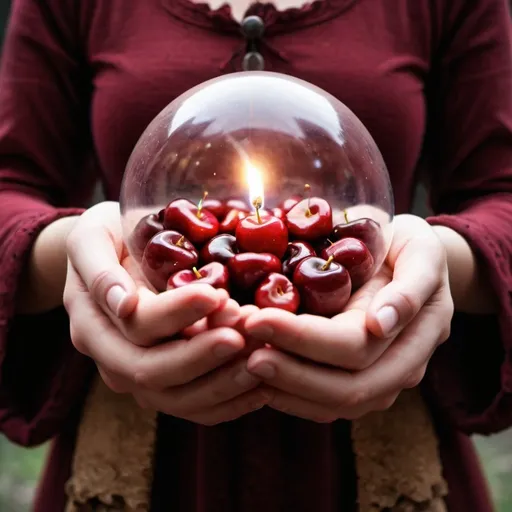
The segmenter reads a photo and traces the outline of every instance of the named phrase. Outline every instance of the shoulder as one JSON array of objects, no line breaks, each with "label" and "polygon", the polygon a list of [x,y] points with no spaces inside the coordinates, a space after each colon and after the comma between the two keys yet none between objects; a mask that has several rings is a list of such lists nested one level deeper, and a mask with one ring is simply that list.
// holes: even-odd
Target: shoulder
[{"label": "shoulder", "polygon": [[498,47],[507,52],[510,45],[511,13],[509,0],[429,0],[432,10],[436,14],[433,18],[433,29],[436,34],[436,48],[438,55],[458,59],[463,55],[469,56],[473,53],[487,52]]},{"label": "shoulder", "polygon": [[80,31],[80,19],[83,6],[95,3],[95,0],[89,0],[82,2],[78,0],[12,0],[9,21],[10,28],[21,36],[26,36],[30,39],[36,39],[40,36],[46,35],[59,45],[72,51]]}]

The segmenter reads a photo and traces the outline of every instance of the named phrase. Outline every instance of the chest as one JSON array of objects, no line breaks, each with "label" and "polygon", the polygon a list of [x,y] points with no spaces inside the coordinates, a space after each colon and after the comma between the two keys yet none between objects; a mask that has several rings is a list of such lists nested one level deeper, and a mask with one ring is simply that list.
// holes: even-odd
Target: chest
[{"label": "chest", "polygon": [[[258,4],[251,10],[262,17],[266,25],[265,37],[259,49],[264,57],[267,70],[290,74],[315,84],[341,100],[359,116],[378,144],[390,173],[396,196],[401,198],[410,187],[422,144],[426,118],[425,95],[425,80],[428,73],[432,42],[428,27],[429,12],[424,1],[394,0],[330,0],[328,9],[320,2],[279,14],[272,6]],[[222,74],[240,70],[246,44],[235,21],[224,8],[214,11],[204,5],[195,5],[185,0],[149,0],[131,4],[130,10],[122,0],[100,1],[88,33],[87,52],[94,83],[92,110],[92,128],[96,151],[110,194],[117,195],[124,167],[133,147],[146,126],[160,110],[176,97],[201,82]]]}]

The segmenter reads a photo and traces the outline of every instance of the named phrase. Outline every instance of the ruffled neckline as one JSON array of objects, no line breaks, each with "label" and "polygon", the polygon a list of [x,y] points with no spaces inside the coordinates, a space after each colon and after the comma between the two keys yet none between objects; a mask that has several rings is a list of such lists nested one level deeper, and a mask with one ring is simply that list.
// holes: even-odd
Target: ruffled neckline
[{"label": "ruffled neckline", "polygon": [[[292,7],[281,11],[273,4],[259,1],[252,4],[246,12],[246,16],[255,15],[260,16],[265,24],[265,31],[266,35],[296,30],[327,21],[341,14],[353,5],[358,0],[315,0],[300,7]],[[227,3],[213,10],[206,2],[195,3],[191,0],[162,0],[165,9],[172,15],[186,22],[207,29],[235,33],[240,33],[240,23],[233,18],[231,8]]]}]

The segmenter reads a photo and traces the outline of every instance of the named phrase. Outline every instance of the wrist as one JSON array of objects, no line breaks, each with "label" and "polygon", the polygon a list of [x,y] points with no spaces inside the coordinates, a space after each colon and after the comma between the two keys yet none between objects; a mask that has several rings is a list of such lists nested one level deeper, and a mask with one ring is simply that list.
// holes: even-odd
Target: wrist
[{"label": "wrist", "polygon": [[17,302],[17,312],[24,314],[35,314],[49,311],[61,305],[67,270],[66,240],[79,216],[70,216],[56,220],[44,228],[37,237],[32,247],[23,275]]},{"label": "wrist", "polygon": [[446,249],[450,288],[456,311],[475,314],[494,314],[497,310],[497,302],[493,291],[485,277],[484,270],[478,262],[472,249],[464,237],[452,229],[444,226],[432,226]]}]

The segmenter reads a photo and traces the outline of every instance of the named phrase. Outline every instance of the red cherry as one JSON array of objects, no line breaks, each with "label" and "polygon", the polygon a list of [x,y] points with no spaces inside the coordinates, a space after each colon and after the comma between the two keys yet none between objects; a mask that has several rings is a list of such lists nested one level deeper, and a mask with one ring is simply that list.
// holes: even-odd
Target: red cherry
[{"label": "red cherry", "polygon": [[232,209],[227,213],[225,217],[222,221],[219,226],[219,232],[223,233],[227,233],[234,234],[238,225],[241,220],[247,216],[247,212],[240,211],[235,209]]},{"label": "red cherry", "polygon": [[204,246],[203,247],[200,252],[200,261],[205,264],[215,261],[225,264],[238,252],[236,244],[236,239],[233,235],[227,234],[220,234],[215,237]]},{"label": "red cherry", "polygon": [[297,238],[309,241],[328,236],[331,232],[332,228],[332,217],[331,208],[328,202],[322,198],[314,197],[312,198],[304,199],[291,208],[286,215],[286,222],[290,233]]},{"label": "red cherry", "polygon": [[349,300],[351,293],[351,282],[349,273],[344,267],[332,261],[332,257],[327,261],[321,258],[315,257],[310,257],[303,260],[297,265],[293,277],[293,282],[298,289],[300,294],[302,306],[307,313],[330,317],[341,312]]},{"label": "red cherry", "polygon": [[226,267],[218,262],[212,262],[197,270],[194,266],[192,270],[182,270],[170,276],[167,285],[167,290],[171,290],[195,283],[208,284],[216,288],[221,288],[229,290],[229,275]]},{"label": "red cherry", "polygon": [[177,232],[168,230],[160,232],[151,239],[147,245],[143,255],[141,266],[144,274],[153,286],[159,291],[163,291],[166,289],[167,281],[170,275],[178,271],[185,269],[189,269],[196,265],[198,261],[198,255],[196,250],[190,241]]},{"label": "red cherry", "polygon": [[226,204],[221,201],[217,199],[211,198],[206,198],[202,203],[202,207],[213,214],[220,221],[225,215],[227,211]]},{"label": "red cherry", "polygon": [[321,257],[327,260],[332,256],[334,262],[338,263],[347,269],[350,275],[353,289],[358,288],[370,278],[373,272],[374,260],[370,252],[364,243],[357,239],[353,238],[345,238],[334,243],[322,251]]},{"label": "red cherry", "polygon": [[280,258],[284,255],[288,242],[288,232],[284,222],[276,217],[266,214],[261,215],[257,209],[256,215],[251,215],[241,220],[238,225],[236,231],[236,238],[239,249],[247,252],[270,253],[274,254]]},{"label": "red cherry", "polygon": [[301,197],[299,196],[292,196],[281,203],[280,207],[284,212],[286,214],[292,208],[300,201],[301,201]]},{"label": "red cherry", "polygon": [[131,240],[133,244],[133,248],[137,255],[141,256],[147,244],[151,239],[151,238],[164,229],[163,225],[159,220],[158,215],[150,214],[142,218],[135,227],[131,235]]},{"label": "red cherry", "polygon": [[313,248],[309,243],[301,241],[295,241],[289,243],[283,259],[282,268],[284,274],[291,278],[297,265],[304,259],[312,256],[316,256],[315,250]]},{"label": "red cherry", "polygon": [[242,200],[236,199],[229,199],[226,203],[226,208],[228,211],[232,209],[234,209],[243,212],[250,213],[251,209],[247,203]]},{"label": "red cherry", "polygon": [[316,240],[314,243],[314,248],[315,252],[317,255],[321,255],[322,251],[328,247],[332,245],[333,242],[329,239],[319,239],[321,240]]},{"label": "red cherry", "polygon": [[339,224],[335,226],[330,237],[334,242],[345,238],[356,238],[364,243],[374,258],[381,252],[383,242],[380,230],[380,226],[375,220],[368,218],[362,218],[343,224]]},{"label": "red cherry", "polygon": [[286,276],[278,273],[270,273],[259,286],[255,293],[255,305],[261,308],[265,308],[272,307],[282,309],[294,313],[298,310],[300,299],[298,291]]},{"label": "red cherry", "polygon": [[282,209],[280,208],[273,208],[269,210],[263,208],[259,210],[260,216],[273,216],[278,218],[284,222],[286,221],[286,215]]},{"label": "red cherry", "polygon": [[172,229],[180,231],[192,242],[200,245],[212,238],[217,234],[219,226],[217,218],[210,212],[200,206],[199,207],[186,199],[178,199],[173,201],[166,207],[164,217],[164,227],[167,229]]},{"label": "red cherry", "polygon": [[228,265],[229,272],[232,280],[235,285],[242,290],[252,289],[260,283],[265,277],[271,273],[281,271],[281,263],[278,257],[273,254],[267,253],[254,253],[248,252],[237,254],[229,260]]}]

